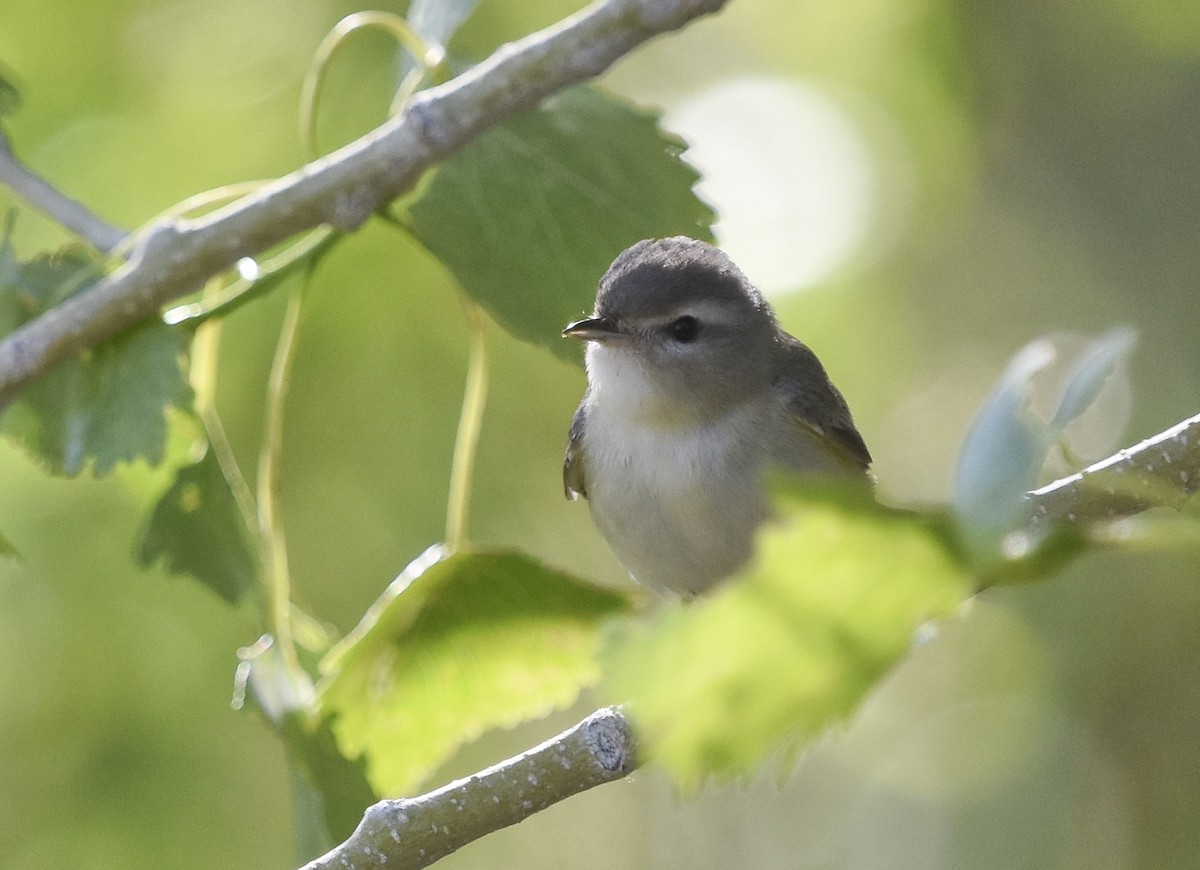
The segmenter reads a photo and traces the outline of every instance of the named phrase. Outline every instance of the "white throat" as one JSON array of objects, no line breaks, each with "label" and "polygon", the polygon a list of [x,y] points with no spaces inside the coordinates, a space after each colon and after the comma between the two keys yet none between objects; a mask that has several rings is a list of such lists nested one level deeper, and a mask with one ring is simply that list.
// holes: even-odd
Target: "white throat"
[{"label": "white throat", "polygon": [[668,395],[635,354],[591,344],[587,353],[590,394],[584,439],[590,507],[601,532],[631,575],[652,588],[693,594],[733,571],[748,558],[753,532],[767,510],[759,476],[765,459],[762,403],[743,403],[718,419],[702,421],[687,413],[679,395]]},{"label": "white throat", "polygon": [[645,363],[634,353],[624,348],[616,348],[593,342],[588,345],[585,356],[589,383],[594,405],[603,409],[610,419],[627,421],[632,425],[657,425],[670,427],[672,423],[679,424],[689,417],[681,396],[670,393],[648,370]]}]

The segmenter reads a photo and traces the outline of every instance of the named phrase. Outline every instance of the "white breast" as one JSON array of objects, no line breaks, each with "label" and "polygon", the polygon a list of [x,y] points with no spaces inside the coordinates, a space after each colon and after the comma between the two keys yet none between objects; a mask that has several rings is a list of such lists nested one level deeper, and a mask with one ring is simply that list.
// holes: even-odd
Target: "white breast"
[{"label": "white breast", "polygon": [[701,591],[744,564],[751,554],[754,532],[767,511],[760,473],[765,459],[762,409],[749,403],[708,424],[666,418],[661,412],[664,397],[653,393],[653,383],[638,370],[628,354],[588,352],[592,396],[584,436],[589,501],[597,526],[626,569],[643,585],[685,594]]}]

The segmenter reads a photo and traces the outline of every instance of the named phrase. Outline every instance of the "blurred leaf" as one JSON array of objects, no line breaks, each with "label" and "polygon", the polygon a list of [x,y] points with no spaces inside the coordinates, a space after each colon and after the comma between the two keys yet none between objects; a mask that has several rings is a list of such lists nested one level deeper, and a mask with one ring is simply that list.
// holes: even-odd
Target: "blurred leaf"
[{"label": "blurred leaf", "polygon": [[302,866],[327,852],[340,841],[335,839],[325,819],[326,801],[320,790],[297,764],[289,760],[288,768],[291,791],[291,806],[293,853],[293,863],[297,866]]},{"label": "blurred leaf", "polygon": [[293,637],[304,666],[308,667],[309,663],[303,657],[312,656],[311,666],[314,671],[318,665],[320,657],[327,653],[339,636],[334,626],[319,620],[299,607],[293,602],[291,606],[291,626]]},{"label": "blurred leaf", "polygon": [[20,107],[22,102],[21,90],[17,83],[17,75],[6,65],[0,60],[0,120],[5,116],[14,114]]},{"label": "blurred leaf", "polygon": [[369,611],[356,629],[328,657],[322,669],[329,675],[320,693],[320,705],[348,758],[366,756],[370,781],[382,795],[407,794],[464,743],[495,727],[509,727],[572,703],[581,688],[598,677],[596,657],[601,623],[626,609],[627,602],[619,595],[585,586],[516,552],[475,552],[452,555],[435,546],[413,562]]},{"label": "blurred leaf", "polygon": [[410,26],[428,41],[444,46],[448,45],[453,35],[472,13],[480,0],[413,0],[406,16]]},{"label": "blurred leaf", "polygon": [[71,245],[52,253],[43,255],[24,263],[17,261],[11,249],[10,238],[14,217],[10,215],[7,222],[3,250],[3,267],[0,274],[0,335],[10,332],[103,277],[103,272],[99,263],[81,246]]},{"label": "blurred leaf", "polygon": [[268,721],[281,727],[288,716],[297,713],[308,715],[314,709],[315,689],[311,677],[298,664],[288,661],[271,635],[265,633],[253,644],[238,650],[239,663],[235,674],[234,691],[231,706],[236,710],[249,709],[261,713]]},{"label": "blurred leaf", "polygon": [[364,810],[378,799],[367,781],[364,761],[346,759],[338,748],[328,720],[317,720],[311,715],[314,702],[313,684],[307,673],[287,662],[271,635],[263,635],[257,642],[240,650],[232,703],[233,709],[253,711],[265,717],[278,731],[287,752],[293,795],[294,844],[298,863],[305,863],[346,838],[358,823]]},{"label": "blurred leaf", "polygon": [[17,283],[20,276],[20,265],[12,248],[12,236],[16,221],[17,209],[9,210],[4,216],[3,226],[0,230],[0,291],[4,291],[0,295],[0,330],[8,331],[3,322],[5,304],[11,304],[11,299],[6,303],[6,297],[9,292],[7,288]]},{"label": "blurred leaf", "polygon": [[1113,330],[1089,343],[1081,353],[1069,378],[1068,384],[1058,410],[1051,424],[1053,430],[1060,432],[1087,410],[1097,398],[1118,364],[1127,356],[1136,344],[1136,332],[1127,326]]},{"label": "blurred leaf", "polygon": [[256,588],[257,558],[249,539],[246,524],[213,450],[209,447],[199,460],[178,469],[173,483],[155,505],[140,537],[138,560],[143,567],[149,567],[162,559],[171,572],[189,574],[209,587],[228,602],[235,603],[244,595]]},{"label": "blurred leaf", "polygon": [[13,114],[21,105],[21,95],[19,89],[12,83],[6,70],[0,67],[0,117]]},{"label": "blurred leaf", "polygon": [[292,713],[282,720],[282,735],[289,759],[292,778],[296,861],[302,863],[320,855],[349,836],[360,821],[364,810],[378,800],[366,777],[365,763],[361,760],[350,761],[342,755],[327,721],[320,722],[311,731],[304,721],[307,717]]},{"label": "blurred leaf", "polygon": [[[954,509],[968,550],[981,565],[994,567],[1004,556],[1004,541],[1010,533],[1026,525],[1031,509],[1027,494],[1035,488],[1049,448],[1063,436],[1063,430],[1094,402],[1119,361],[1132,347],[1136,337],[1132,330],[1121,328],[1088,342],[1077,354],[1068,374],[1062,396],[1052,420],[1044,424],[1028,410],[1033,381],[1063,354],[1063,348],[1047,336],[1031,342],[1014,356],[971,426],[960,455],[956,477]],[[1021,555],[1028,552],[1027,544],[1038,545],[1038,541],[1023,541]]]},{"label": "blurred leaf", "polygon": [[1027,412],[1031,379],[1054,360],[1054,348],[1048,340],[1037,340],[1027,345],[1014,356],[973,422],[960,453],[955,482],[955,510],[969,549],[975,555],[986,560],[999,552],[999,543],[1003,536],[1024,522],[1029,510],[1026,493],[1034,488],[1051,439],[1047,428]]},{"label": "blurred leaf", "polygon": [[713,212],[692,193],[698,174],[681,159],[685,143],[660,129],[657,116],[591,87],[575,87],[545,102],[539,110],[527,113],[478,138],[439,168],[418,199],[409,204],[405,222],[416,238],[450,269],[464,290],[513,335],[549,348],[565,358],[578,362],[580,349],[560,338],[562,327],[591,310],[597,282],[618,253],[642,238],[686,234],[709,240]]},{"label": "blurred leaf", "polygon": [[[186,407],[191,395],[181,365],[186,343],[178,333],[154,318],[52,369],[20,393],[0,419],[0,430],[22,445],[53,473],[74,476],[91,463],[95,475],[107,474],[118,462],[143,458],[155,465],[162,459],[167,435],[166,411],[169,406]],[[6,334],[95,282],[103,274],[98,264],[79,248],[69,249],[0,271],[0,335]]]},{"label": "blurred leaf", "polygon": [[19,557],[20,555],[16,547],[6,538],[0,533],[0,557]]},{"label": "blurred leaf", "polygon": [[756,561],[745,575],[720,588],[712,597],[668,608],[655,620],[618,638],[607,654],[606,687],[611,698],[626,702],[646,742],[647,752],[687,788],[695,787],[709,775],[724,777],[750,773],[778,748],[797,748],[845,718],[910,647],[921,624],[949,616],[971,591],[970,579],[937,530],[919,515],[886,509],[867,499],[824,500],[794,490],[780,494],[778,519],[760,533]]}]

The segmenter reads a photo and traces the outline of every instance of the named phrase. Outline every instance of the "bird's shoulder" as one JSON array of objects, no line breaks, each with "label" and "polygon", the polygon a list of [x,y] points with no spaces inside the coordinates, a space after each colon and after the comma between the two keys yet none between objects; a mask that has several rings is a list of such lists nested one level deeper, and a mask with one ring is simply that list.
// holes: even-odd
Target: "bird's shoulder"
[{"label": "bird's shoulder", "polygon": [[568,443],[563,464],[563,480],[565,497],[569,500],[574,500],[579,497],[587,498],[584,455],[584,441],[583,437],[588,408],[588,396],[586,392],[573,416],[569,431]]},{"label": "bird's shoulder", "polygon": [[774,375],[774,387],[794,423],[808,428],[823,441],[835,447],[850,466],[865,469],[870,465],[872,458],[863,438],[855,426],[848,404],[842,394],[830,380],[824,367],[813,351],[805,344],[787,333],[781,333],[780,340],[781,351]]}]

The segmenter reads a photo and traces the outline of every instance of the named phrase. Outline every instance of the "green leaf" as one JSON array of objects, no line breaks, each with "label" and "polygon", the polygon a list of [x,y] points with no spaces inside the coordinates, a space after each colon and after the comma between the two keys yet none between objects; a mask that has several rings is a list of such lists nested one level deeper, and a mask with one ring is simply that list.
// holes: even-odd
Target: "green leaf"
[{"label": "green leaf", "polygon": [[302,866],[327,852],[338,842],[330,831],[325,819],[326,801],[319,788],[315,786],[300,768],[289,759],[288,769],[291,792],[291,813],[292,821],[293,861],[296,866]]},{"label": "green leaf", "polygon": [[448,554],[436,546],[414,561],[368,612],[359,626],[328,656],[321,669],[328,675],[318,698],[344,753],[351,758],[366,756],[370,781],[381,795],[408,794],[461,745],[496,727],[508,727],[573,703],[581,687],[598,679],[596,657],[601,624],[628,607],[624,597],[584,585],[513,551]]},{"label": "green leaf", "polygon": [[6,225],[3,247],[0,253],[0,335],[8,333],[94,283],[104,275],[101,265],[83,248],[77,245],[70,245],[54,253],[43,255],[24,263],[17,261],[12,251],[10,240],[14,219],[11,215]]},{"label": "green leaf", "polygon": [[310,729],[303,714],[291,714],[282,719],[281,728],[292,776],[295,847],[297,863],[302,863],[320,855],[349,836],[360,821],[364,811],[378,800],[366,777],[363,760],[352,761],[345,758],[339,750],[328,722],[323,721]]},{"label": "green leaf", "polygon": [[698,174],[681,159],[685,143],[658,127],[658,117],[596,88],[576,87],[548,100],[539,110],[517,117],[462,149],[438,170],[404,218],[410,231],[452,272],[464,290],[513,335],[551,349],[567,359],[579,361],[579,349],[559,337],[563,327],[591,310],[596,285],[617,253],[640,239],[684,234],[710,240],[711,210],[692,193]]},{"label": "green leaf", "polygon": [[[167,432],[167,407],[186,408],[191,396],[181,365],[186,347],[182,336],[154,318],[52,369],[20,393],[0,419],[0,430],[42,461],[52,473],[74,476],[90,464],[96,476],[107,474],[119,462],[142,458],[155,465],[163,458]],[[6,334],[101,278],[101,268],[81,249],[70,248],[51,256],[0,270],[0,334]]]},{"label": "green leaf", "polygon": [[213,450],[208,448],[199,460],[179,468],[171,485],[154,507],[140,537],[138,559],[141,566],[148,567],[161,560],[171,572],[189,574],[209,587],[228,602],[234,603],[256,587],[257,559],[242,515]]},{"label": "green leaf", "polygon": [[354,829],[366,808],[378,799],[367,781],[364,762],[347,759],[339,750],[328,720],[319,720],[311,715],[314,705],[314,690],[310,676],[284,656],[271,635],[263,635],[257,642],[238,651],[240,661],[236,672],[232,707],[261,715],[278,731],[287,753],[293,798],[294,841],[297,863],[304,863],[346,838]]},{"label": "green leaf", "polygon": [[867,499],[821,500],[794,490],[783,494],[777,506],[780,517],[761,532],[755,562],[745,574],[721,587],[712,597],[669,607],[650,623],[619,636],[606,655],[606,688],[611,698],[626,702],[644,740],[648,755],[666,767],[682,786],[693,789],[709,776],[726,777],[751,773],[780,747],[793,751],[845,718],[911,646],[922,624],[949,616],[971,591],[969,577],[945,543],[943,534],[918,515],[886,509]]}]

